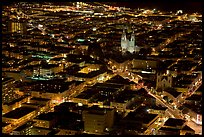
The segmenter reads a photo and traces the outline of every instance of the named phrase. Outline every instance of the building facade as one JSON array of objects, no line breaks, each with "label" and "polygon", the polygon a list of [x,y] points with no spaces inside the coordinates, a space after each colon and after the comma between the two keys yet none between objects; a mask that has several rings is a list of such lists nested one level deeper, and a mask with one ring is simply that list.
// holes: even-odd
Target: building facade
[{"label": "building facade", "polygon": [[21,22],[23,21],[19,22],[21,21],[10,21],[9,24],[9,29],[8,27],[9,32],[13,33],[17,33],[24,34],[26,33],[26,22]]},{"label": "building facade", "polygon": [[125,29],[123,29],[123,32],[121,38],[121,44],[122,52],[125,53],[127,51],[131,52],[129,53],[137,52],[141,49],[135,44],[135,37],[134,30],[131,35],[130,40],[128,40],[126,34]]},{"label": "building facade", "polygon": [[157,75],[156,89],[161,88],[163,91],[165,88],[172,87],[172,76],[168,70],[167,69],[166,73],[163,74],[163,73],[158,72]]},{"label": "building facade", "polygon": [[103,110],[105,109],[102,109],[93,111],[92,110],[84,111],[83,110],[82,115],[84,123],[84,131],[88,133],[96,133],[100,134],[104,133],[105,130],[107,130],[113,126],[114,118],[114,111],[113,109]]}]

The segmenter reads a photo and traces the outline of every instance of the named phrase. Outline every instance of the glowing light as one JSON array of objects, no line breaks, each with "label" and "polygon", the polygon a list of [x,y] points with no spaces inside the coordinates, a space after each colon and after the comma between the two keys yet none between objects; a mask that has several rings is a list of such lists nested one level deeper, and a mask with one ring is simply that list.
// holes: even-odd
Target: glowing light
[{"label": "glowing light", "polygon": [[93,31],[96,31],[96,27],[95,28],[94,26]]},{"label": "glowing light", "polygon": [[78,103],[78,106],[83,106],[83,104],[82,103]]},{"label": "glowing light", "polygon": [[78,42],[83,42],[85,40],[83,39],[77,39]]},{"label": "glowing light", "polygon": [[40,24],[39,23],[38,27],[41,28],[44,26]]},{"label": "glowing light", "polygon": [[50,59],[49,59],[45,61],[47,62],[48,63],[49,63]]}]

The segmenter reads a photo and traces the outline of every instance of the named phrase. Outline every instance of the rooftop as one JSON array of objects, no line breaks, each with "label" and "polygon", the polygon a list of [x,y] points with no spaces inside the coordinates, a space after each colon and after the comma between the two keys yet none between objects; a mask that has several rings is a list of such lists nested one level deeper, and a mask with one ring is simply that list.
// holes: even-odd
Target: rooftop
[{"label": "rooftop", "polygon": [[28,128],[32,126],[32,124],[36,123],[32,121],[28,121],[28,122],[24,124],[21,126],[20,126],[13,131],[21,131]]},{"label": "rooftop", "polygon": [[56,112],[49,112],[47,113],[43,113],[34,118],[35,119],[39,120],[43,120],[50,121],[56,118],[56,115],[60,114]]},{"label": "rooftop", "polygon": [[191,110],[195,112],[195,113],[202,114],[202,103],[200,104],[190,104],[184,103],[184,106]]},{"label": "rooftop", "polygon": [[193,129],[186,125],[182,128],[182,130],[193,131],[195,131]]},{"label": "rooftop", "polygon": [[107,111],[111,111],[114,109],[110,108],[101,108],[95,105],[93,106],[88,108],[87,111],[87,112],[91,114],[95,114],[102,115],[107,113]]},{"label": "rooftop", "polygon": [[31,100],[44,101],[49,101],[50,99],[43,98],[33,97],[29,100]]},{"label": "rooftop", "polygon": [[59,93],[59,92],[61,93],[69,89],[69,86],[77,82],[72,81],[70,82],[66,82],[62,79],[55,79],[51,80],[44,80],[38,81],[40,80],[33,82],[32,89],[32,91],[39,91],[53,93]]},{"label": "rooftop", "polygon": [[194,94],[189,97],[185,99],[187,100],[198,101],[202,101],[202,95]]},{"label": "rooftop", "polygon": [[72,111],[72,112],[80,110],[85,110],[89,107],[87,105],[79,106],[78,103],[70,102],[64,102],[54,107],[54,111],[57,112],[68,112]]},{"label": "rooftop", "polygon": [[124,78],[118,75],[114,77],[109,80],[106,81],[106,83],[111,83],[124,84],[129,84],[129,80],[128,79],[124,79]]},{"label": "rooftop", "polygon": [[77,77],[88,78],[92,78],[99,75],[100,74],[104,73],[106,70],[102,69],[99,70],[90,72],[88,74],[82,73],[78,73],[80,72],[73,74],[76,78]]},{"label": "rooftop", "polygon": [[124,85],[116,83],[110,83],[106,81],[107,82],[102,83],[98,83],[94,85],[94,87],[101,88],[108,88],[112,90],[114,89],[118,89],[124,86]]},{"label": "rooftop", "polygon": [[185,122],[185,120],[172,118],[170,118],[165,122],[164,126],[173,126],[171,127],[183,126]]},{"label": "rooftop", "polygon": [[140,123],[147,124],[152,121],[152,120],[158,116],[157,114],[149,114],[147,111],[148,108],[145,106],[141,106],[134,111],[135,112],[130,112],[124,119],[124,120],[128,120],[129,122],[129,120],[134,121]]},{"label": "rooftop", "polygon": [[11,81],[15,79],[11,77],[3,77],[2,80],[2,84],[6,84],[6,83]]},{"label": "rooftop", "polygon": [[[159,130],[161,132],[165,132],[165,135],[180,135],[180,129],[172,128],[161,127]],[[163,135],[163,134],[162,133],[162,135]]]},{"label": "rooftop", "polygon": [[166,89],[165,92],[167,92],[172,95],[176,98],[182,93],[177,91],[178,90],[172,89]]},{"label": "rooftop", "polygon": [[8,103],[4,103],[7,105],[10,105],[15,104],[15,103],[20,101],[28,97],[28,95],[23,95],[25,96],[22,96]]},{"label": "rooftop", "polygon": [[1,126],[4,127],[10,124],[11,123],[0,122],[2,123]]},{"label": "rooftop", "polygon": [[35,110],[37,110],[35,108],[25,107],[19,107],[21,108],[16,108],[16,109],[11,111],[7,113],[2,116],[3,117],[9,118],[18,119],[30,113]]},{"label": "rooftop", "polygon": [[56,122],[55,127],[62,129],[78,130],[84,129],[83,128],[83,124],[81,114],[79,114],[72,112],[67,112],[65,113],[58,113],[57,117],[59,118],[57,124]]},{"label": "rooftop", "polygon": [[88,99],[95,95],[99,93],[99,90],[91,88],[89,88],[87,89],[78,95],[76,98]]},{"label": "rooftop", "polygon": [[118,94],[115,98],[115,102],[123,103],[127,101],[128,101],[134,97],[136,96],[134,95],[133,95],[131,90],[124,90]]}]

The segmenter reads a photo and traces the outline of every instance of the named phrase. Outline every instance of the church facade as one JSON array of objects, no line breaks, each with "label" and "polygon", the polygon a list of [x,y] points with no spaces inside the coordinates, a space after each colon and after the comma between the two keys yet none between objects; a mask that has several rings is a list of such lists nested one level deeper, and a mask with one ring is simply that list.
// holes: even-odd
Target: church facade
[{"label": "church facade", "polygon": [[129,53],[137,52],[141,49],[135,44],[135,37],[134,30],[131,35],[130,40],[128,40],[126,34],[125,29],[123,29],[123,32],[121,38],[121,44],[122,52],[125,53],[127,51],[131,52]]}]

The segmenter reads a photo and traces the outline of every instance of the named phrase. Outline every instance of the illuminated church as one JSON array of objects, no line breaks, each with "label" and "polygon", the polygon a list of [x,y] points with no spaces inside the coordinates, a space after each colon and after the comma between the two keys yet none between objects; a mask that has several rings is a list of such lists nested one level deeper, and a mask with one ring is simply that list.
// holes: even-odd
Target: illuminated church
[{"label": "illuminated church", "polygon": [[125,53],[127,51],[131,52],[129,53],[137,52],[141,49],[135,44],[135,38],[134,29],[131,35],[130,40],[128,40],[126,34],[125,29],[123,29],[123,31],[121,39],[121,44],[122,52]]}]

